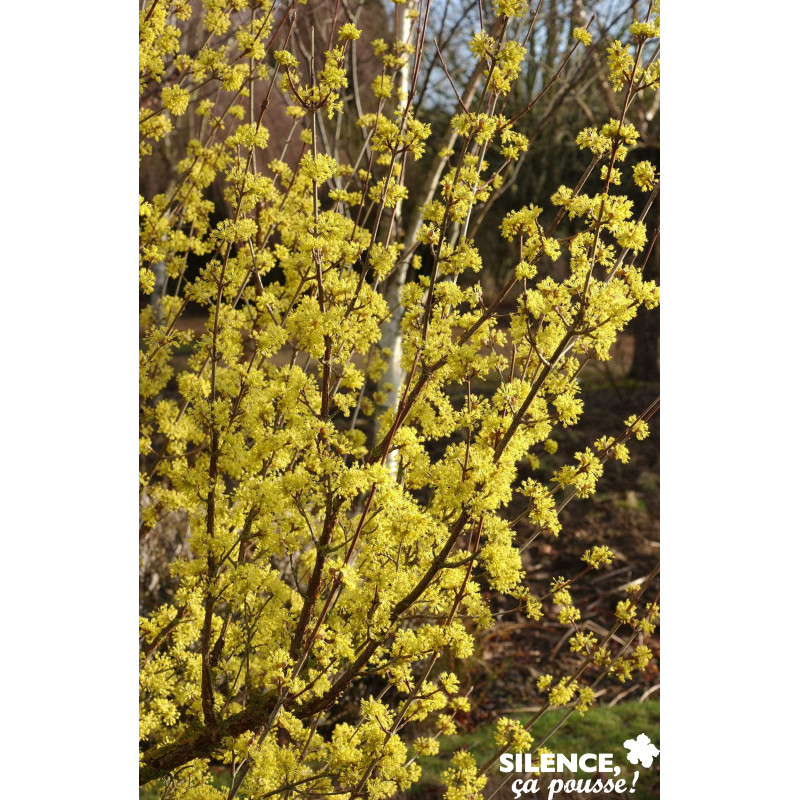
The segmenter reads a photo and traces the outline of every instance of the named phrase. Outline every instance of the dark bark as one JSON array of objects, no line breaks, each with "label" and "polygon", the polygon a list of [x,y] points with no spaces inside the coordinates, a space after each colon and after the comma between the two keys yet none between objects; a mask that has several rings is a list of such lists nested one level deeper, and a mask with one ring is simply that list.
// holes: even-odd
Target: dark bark
[{"label": "dark bark", "polygon": [[[634,350],[632,362],[628,375],[630,379],[646,382],[657,382],[660,377],[659,352],[660,336],[660,308],[649,310],[642,306],[631,324],[629,329],[634,337]],[[654,244],[648,261],[645,266],[644,275],[646,279],[659,281],[660,274],[659,261],[660,243],[658,238]]]},{"label": "dark bark", "polygon": [[254,730],[263,725],[274,705],[276,698],[274,692],[250,700],[246,709],[224,720],[220,720],[215,728],[203,727],[199,726],[178,741],[173,743],[154,747],[144,753],[144,763],[139,772],[140,785],[164,776],[176,768],[192,760],[209,756],[217,748],[224,737],[236,736],[248,731]]},{"label": "dark bark", "polygon": [[659,356],[659,335],[660,325],[658,308],[650,311],[642,309],[630,327],[635,339],[633,361],[627,377],[644,382],[656,382],[660,379]]}]

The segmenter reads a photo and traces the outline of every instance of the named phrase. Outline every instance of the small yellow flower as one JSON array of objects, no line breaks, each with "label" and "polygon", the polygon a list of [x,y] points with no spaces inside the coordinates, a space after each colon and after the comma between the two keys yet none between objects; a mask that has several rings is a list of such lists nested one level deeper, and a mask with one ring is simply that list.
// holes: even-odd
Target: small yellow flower
[{"label": "small yellow flower", "polygon": [[587,47],[592,44],[592,34],[584,27],[574,27],[572,34],[573,38]]}]

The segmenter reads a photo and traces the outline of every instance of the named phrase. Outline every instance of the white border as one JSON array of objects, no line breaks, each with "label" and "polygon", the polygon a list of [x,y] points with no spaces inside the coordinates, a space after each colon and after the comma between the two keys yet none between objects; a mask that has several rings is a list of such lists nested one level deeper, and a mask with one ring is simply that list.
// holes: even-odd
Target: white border
[{"label": "white border", "polygon": [[[135,117],[136,4],[93,1],[79,6],[50,2],[32,8],[12,3],[4,14],[2,160],[3,164],[2,333],[3,581],[4,790],[11,796],[59,797],[79,785],[82,797],[136,796],[136,556],[135,433],[136,282],[134,192],[137,180]],[[796,189],[796,8],[787,2],[742,6],[666,1],[664,22],[663,153],[663,521],[663,797],[754,797],[783,796],[784,768],[792,763],[795,655],[793,624],[797,565],[797,511],[793,508],[798,462],[796,353],[798,280]]]},{"label": "white border", "polygon": [[793,631],[798,559],[797,512],[793,507],[798,469],[796,349],[799,293],[795,188],[797,181],[795,90],[797,71],[796,6],[783,2],[755,5],[666,1],[663,28],[665,78],[662,90],[663,175],[662,218],[662,551],[663,555],[662,696],[662,797],[788,797],[786,766],[793,764],[794,727],[788,728],[799,706],[792,686],[797,648]]},{"label": "white border", "polygon": [[2,187],[2,401],[2,603],[3,795],[9,797],[137,797],[137,545],[136,454],[137,240],[137,2],[113,3],[92,0],[82,3],[9,4],[3,11],[3,74]]}]

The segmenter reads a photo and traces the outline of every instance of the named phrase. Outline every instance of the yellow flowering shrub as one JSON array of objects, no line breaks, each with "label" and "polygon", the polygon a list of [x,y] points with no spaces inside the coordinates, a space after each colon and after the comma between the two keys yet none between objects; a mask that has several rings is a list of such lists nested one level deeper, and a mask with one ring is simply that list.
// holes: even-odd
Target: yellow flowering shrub
[{"label": "yellow flowering shrub", "polygon": [[[469,46],[480,83],[472,101],[451,118],[452,146],[437,148],[423,110],[413,104],[421,19],[416,3],[400,4],[413,36],[371,43],[381,74],[360,82],[365,106],[358,119],[342,119],[361,29],[340,10],[312,37],[311,48],[294,48],[297,3],[260,0],[150,0],[140,14],[140,155],[144,159],[188,117],[191,134],[177,164],[178,178],[171,191],[140,199],[140,290],[149,300],[141,312],[141,537],[158,536],[160,520],[177,511],[188,519],[192,555],[173,562],[174,597],[140,619],[141,667],[140,782],[154,784],[164,797],[390,797],[419,780],[418,755],[434,755],[470,706],[456,675],[441,668],[442,656],[465,660],[474,652],[476,632],[492,626],[498,598],[508,597],[535,620],[552,604],[561,623],[576,630],[569,647],[586,658],[579,673],[538,681],[549,705],[588,709],[595,694],[580,679],[588,671],[624,680],[650,660],[648,647],[613,649],[622,625],[638,637],[652,633],[658,607],[640,602],[646,586],[619,603],[616,626],[603,641],[586,632],[569,588],[580,576],[612,561],[607,546],[589,547],[579,576],[553,578],[550,593],[537,597],[527,585],[520,555],[539,535],[564,536],[558,515],[566,501],[593,494],[609,458],[627,461],[626,441],[645,437],[653,407],[609,425],[609,434],[577,453],[566,453],[548,483],[522,477],[522,466],[557,454],[554,430],[578,424],[584,409],[578,376],[589,359],[609,360],[614,342],[639,309],[658,305],[658,287],[641,276],[650,232],[628,198],[614,191],[626,169],[643,192],[657,192],[658,178],[650,162],[624,163],[639,134],[626,116],[633,97],[655,85],[656,65],[641,60],[646,41],[658,35],[657,16],[632,25],[630,46],[615,42],[607,54],[610,82],[621,92],[618,118],[576,133],[576,147],[586,149],[586,172],[580,183],[517,209],[484,236],[503,237],[519,249],[519,260],[496,296],[486,299],[469,279],[484,267],[471,224],[530,143],[503,111],[527,51],[523,44],[534,3],[502,0]],[[449,800],[482,797],[488,766],[458,752],[443,773]],[[403,382],[388,410],[383,331],[399,307]],[[432,198],[407,180],[407,164],[428,155],[444,163]],[[332,148],[325,132],[341,123],[362,137],[361,156],[351,164]],[[497,747],[522,751],[535,742],[527,727],[500,719]],[[402,206],[417,202],[423,221],[411,242],[403,238]],[[393,305],[385,288],[404,262],[414,267]],[[215,789],[210,764],[227,765],[231,791]],[[210,191],[219,185],[228,212],[219,220]],[[559,258],[567,265],[563,280],[547,274]],[[513,517],[508,506],[521,498],[527,513]],[[576,41],[591,47],[589,30],[577,28]],[[200,47],[190,45],[187,31],[202,32]],[[343,698],[360,699],[343,717]],[[510,317],[498,309],[516,296]]]}]

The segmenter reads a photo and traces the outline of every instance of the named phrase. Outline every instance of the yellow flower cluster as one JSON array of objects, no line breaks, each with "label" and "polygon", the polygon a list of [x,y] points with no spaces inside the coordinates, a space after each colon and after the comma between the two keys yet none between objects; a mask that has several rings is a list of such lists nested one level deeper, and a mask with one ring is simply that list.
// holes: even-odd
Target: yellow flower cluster
[{"label": "yellow flower cluster", "polygon": [[592,37],[590,32],[584,27],[577,27],[573,29],[572,36],[575,40],[587,47],[592,44]]},{"label": "yellow flower cluster", "polygon": [[[237,765],[235,794],[388,798],[408,789],[421,777],[416,757],[435,754],[470,706],[457,677],[441,663],[473,656],[477,633],[492,626],[503,596],[534,620],[549,614],[576,631],[569,648],[622,679],[651,660],[645,644],[628,656],[576,628],[583,616],[571,593],[572,581],[558,576],[540,595],[523,570],[522,553],[543,532],[559,537],[563,502],[595,492],[608,458],[628,459],[622,438],[601,437],[566,462],[558,452],[557,433],[580,422],[585,406],[578,377],[586,361],[608,359],[620,333],[641,309],[658,305],[658,287],[643,278],[639,255],[648,243],[646,220],[635,217],[633,201],[617,193],[627,152],[637,145],[638,131],[625,117],[580,132],[576,142],[601,185],[561,186],[546,203],[517,208],[484,234],[511,242],[516,261],[499,298],[490,301],[470,280],[485,264],[472,228],[530,142],[502,113],[526,54],[522,18],[532,10],[522,0],[494,0],[498,26],[471,39],[480,91],[450,122],[451,145],[429,153],[431,126],[403,95],[418,37],[372,43],[381,70],[359,116],[352,112],[350,55],[362,32],[349,22],[315,33],[314,64],[289,34],[294,4],[220,0],[151,2],[140,15],[140,155],[147,159],[164,140],[181,150],[169,189],[140,199],[139,286],[148,299],[141,312],[140,413],[142,540],[157,536],[176,517],[187,527],[190,551],[170,566],[175,593],[141,618],[141,780],[167,782],[177,797],[219,797],[209,763]],[[457,751],[443,777],[445,800],[480,798],[487,779],[471,754]],[[642,67],[628,47],[614,45],[608,63],[614,87],[652,85],[655,66]],[[575,680],[544,675],[537,684],[552,705],[588,709],[595,695]],[[659,609],[631,595],[617,607],[617,623],[652,634]],[[498,721],[496,744],[518,752],[532,747],[532,735],[514,720]],[[407,164],[426,157],[437,160],[429,194],[408,179]],[[642,191],[656,191],[656,169],[645,160],[633,166],[633,180]],[[584,553],[585,572],[612,562],[609,548],[594,545]],[[415,235],[402,239],[404,206],[414,202],[422,221]],[[385,385],[386,364],[397,357],[406,375],[400,386]],[[353,157],[330,143],[343,129],[358,140]],[[633,414],[623,439],[648,435],[647,421]],[[637,49],[654,35],[647,20],[631,31]],[[498,312],[504,298],[515,298],[510,315]],[[559,280],[547,273],[555,260],[564,266]],[[549,477],[529,471],[532,464],[547,464]],[[575,39],[590,45],[589,32],[576,28]],[[393,295],[392,283],[413,266]]]}]

